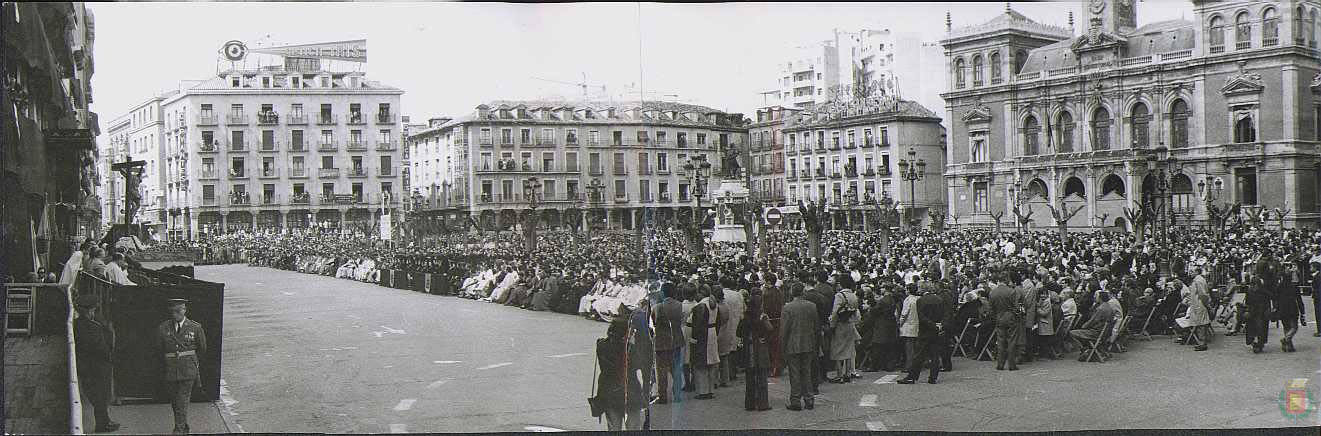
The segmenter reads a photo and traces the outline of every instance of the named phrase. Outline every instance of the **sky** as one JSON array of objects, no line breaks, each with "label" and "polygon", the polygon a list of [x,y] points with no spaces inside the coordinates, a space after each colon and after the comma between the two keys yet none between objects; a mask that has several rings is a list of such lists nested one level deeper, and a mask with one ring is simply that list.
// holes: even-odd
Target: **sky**
[{"label": "sky", "polygon": [[[362,68],[370,79],[405,90],[399,112],[416,120],[470,114],[479,103],[504,99],[531,99],[549,95],[580,96],[582,91],[575,85],[551,82],[588,83],[615,93],[631,86],[675,100],[751,115],[762,103],[758,93],[773,86],[779,63],[792,53],[791,48],[832,37],[832,29],[883,29],[920,34],[924,42],[937,43],[945,34],[945,12],[950,12],[955,27],[980,24],[1004,12],[1005,3],[772,3],[665,4],[643,3],[505,4],[375,2],[371,3],[88,3],[96,22],[92,108],[106,123],[159,92],[178,88],[179,81],[215,78],[220,48],[227,40],[241,40],[251,47],[367,39],[368,62]],[[1040,23],[1066,26],[1070,10],[1081,33],[1084,2],[1027,3],[1014,2],[1013,9]],[[1190,0],[1153,0],[1139,3],[1138,24],[1193,16]]]}]

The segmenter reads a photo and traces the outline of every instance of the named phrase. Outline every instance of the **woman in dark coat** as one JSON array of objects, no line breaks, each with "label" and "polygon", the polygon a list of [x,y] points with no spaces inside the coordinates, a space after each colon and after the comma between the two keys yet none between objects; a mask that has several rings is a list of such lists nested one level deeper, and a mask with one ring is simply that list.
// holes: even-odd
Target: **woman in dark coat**
[{"label": "woman in dark coat", "polygon": [[743,319],[740,324],[738,333],[744,342],[744,348],[747,352],[747,378],[745,382],[745,410],[752,411],[763,411],[770,410],[769,402],[767,377],[770,366],[769,348],[770,342],[768,337],[772,329],[769,316],[762,310],[762,292],[758,289],[754,288],[750,296]]},{"label": "woman in dark coat", "polygon": [[642,411],[648,401],[642,390],[641,384],[637,377],[627,374],[627,335],[628,329],[627,318],[618,317],[610,323],[606,338],[598,339],[596,352],[600,371],[597,381],[597,400],[602,402],[609,431],[623,430],[626,417],[628,430],[640,430],[643,422]]},{"label": "woman in dark coat", "polygon": [[1296,351],[1292,340],[1299,328],[1298,322],[1300,306],[1300,298],[1295,280],[1296,267],[1289,265],[1289,269],[1278,275],[1274,304],[1275,310],[1273,320],[1280,321],[1284,329],[1281,340],[1281,349],[1285,352],[1291,352]]},{"label": "woman in dark coat", "polygon": [[894,370],[896,358],[898,357],[899,335],[897,317],[897,306],[900,302],[891,289],[886,289],[877,302],[876,308],[872,309],[875,313],[871,338],[869,362],[873,371],[877,369],[887,372]]}]

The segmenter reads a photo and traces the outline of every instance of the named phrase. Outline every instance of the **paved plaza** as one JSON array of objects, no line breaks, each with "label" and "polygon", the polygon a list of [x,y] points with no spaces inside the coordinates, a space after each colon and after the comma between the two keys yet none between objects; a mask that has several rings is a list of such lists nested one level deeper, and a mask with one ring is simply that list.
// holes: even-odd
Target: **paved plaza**
[{"label": "paved plaza", "polygon": [[[430,295],[335,278],[239,265],[197,267],[198,279],[226,283],[223,377],[228,391],[222,409],[245,432],[485,432],[542,430],[604,430],[606,426],[590,416],[586,399],[592,388],[594,341],[605,334],[606,324],[566,315],[524,310],[460,298]],[[1278,401],[1289,379],[1306,378],[1314,397],[1321,374],[1321,345],[1310,322],[1295,339],[1298,353],[1280,353],[1277,340],[1263,355],[1253,355],[1238,336],[1225,338],[1219,330],[1208,352],[1196,352],[1159,335],[1153,342],[1134,341],[1131,350],[1106,363],[1081,363],[1071,358],[1025,364],[1016,372],[993,371],[993,364],[955,357],[953,373],[942,373],[939,384],[898,385],[895,373],[870,373],[848,385],[824,384],[814,412],[784,410],[788,379],[771,379],[772,412],[744,412],[742,381],[716,391],[716,399],[653,406],[653,429],[739,429],[756,428],[866,430],[1033,431],[1102,429],[1283,427],[1321,424],[1315,414],[1308,423],[1285,419]]]}]

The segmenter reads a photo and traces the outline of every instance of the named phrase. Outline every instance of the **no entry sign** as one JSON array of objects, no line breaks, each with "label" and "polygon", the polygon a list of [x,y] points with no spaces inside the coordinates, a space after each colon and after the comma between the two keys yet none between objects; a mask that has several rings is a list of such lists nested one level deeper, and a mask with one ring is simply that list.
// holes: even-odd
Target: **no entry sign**
[{"label": "no entry sign", "polygon": [[766,221],[768,225],[775,226],[780,224],[783,220],[782,214],[778,208],[771,208],[766,211],[765,216]]}]

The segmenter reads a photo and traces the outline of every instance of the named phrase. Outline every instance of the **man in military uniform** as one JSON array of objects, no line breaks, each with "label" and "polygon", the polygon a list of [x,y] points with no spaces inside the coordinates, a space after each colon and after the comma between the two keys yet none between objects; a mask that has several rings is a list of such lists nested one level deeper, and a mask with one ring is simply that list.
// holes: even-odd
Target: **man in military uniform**
[{"label": "man in military uniform", "polygon": [[111,378],[113,371],[112,357],[114,346],[113,331],[106,325],[95,319],[100,300],[94,295],[80,295],[75,304],[78,315],[74,322],[74,333],[77,352],[76,360],[80,385],[94,409],[96,422],[95,432],[113,432],[121,426],[111,420],[108,413],[108,405],[111,395]]},{"label": "man in military uniform", "polygon": [[174,424],[173,433],[178,434],[185,434],[189,432],[187,421],[187,410],[193,387],[199,376],[199,364],[198,355],[206,352],[206,337],[202,327],[199,323],[186,318],[186,299],[170,299],[167,304],[171,318],[163,322],[158,326],[159,348],[164,357],[165,369],[164,379],[168,387],[174,416]]}]

